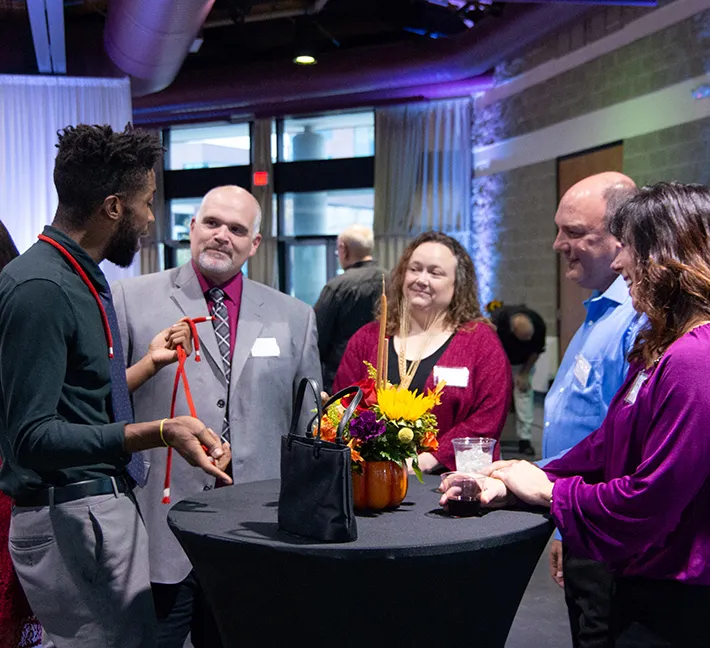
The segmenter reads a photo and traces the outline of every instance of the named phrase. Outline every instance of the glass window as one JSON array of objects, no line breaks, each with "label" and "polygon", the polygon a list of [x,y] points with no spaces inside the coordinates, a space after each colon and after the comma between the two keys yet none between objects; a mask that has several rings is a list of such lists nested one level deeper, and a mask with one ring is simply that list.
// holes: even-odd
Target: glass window
[{"label": "glass window", "polygon": [[[333,114],[322,116],[284,119],[281,140],[282,156],[280,161],[322,160],[374,156],[374,111],[352,113]],[[272,146],[272,151],[277,151],[278,146]]]},{"label": "glass window", "polygon": [[250,128],[248,123],[235,124],[225,123],[196,126],[175,126],[170,129],[168,160],[170,170],[178,170],[202,168],[211,168],[242,165],[249,165],[251,161],[250,150]]},{"label": "glass window", "polygon": [[343,229],[354,224],[359,224],[372,227],[374,210],[374,188],[351,190],[334,190],[321,192],[283,193],[283,210],[281,216],[281,236],[337,236]]},{"label": "glass window", "polygon": [[193,217],[197,214],[201,202],[201,198],[191,198],[187,199],[174,199],[169,201],[170,221],[170,239],[176,241],[182,241],[189,240],[189,233],[190,223]]},{"label": "glass window", "polygon": [[329,278],[328,271],[329,267],[328,244],[324,241],[299,241],[288,246],[288,266],[287,293],[311,305],[315,304],[323,287]]},{"label": "glass window", "polygon": [[189,247],[180,247],[175,250],[175,255],[176,267],[184,264],[191,260],[191,251]]}]

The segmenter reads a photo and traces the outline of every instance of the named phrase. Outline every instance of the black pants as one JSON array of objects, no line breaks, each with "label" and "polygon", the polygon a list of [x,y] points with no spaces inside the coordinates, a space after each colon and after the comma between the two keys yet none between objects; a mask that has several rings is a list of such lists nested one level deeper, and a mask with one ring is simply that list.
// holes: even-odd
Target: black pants
[{"label": "black pants", "polygon": [[563,542],[563,566],[565,598],[567,606],[574,648],[608,648],[610,635],[611,598],[614,579],[608,567],[603,563],[583,558],[578,558],[571,554]]},{"label": "black pants", "polygon": [[[618,578],[615,582],[615,590],[612,596],[611,630],[615,641],[612,646],[627,645],[622,642],[630,638],[645,648],[707,648],[710,644],[706,616],[710,611],[710,586],[687,585],[676,581],[664,581],[645,578]],[[641,632],[644,637],[644,644],[638,643]]]},{"label": "black pants", "polygon": [[174,584],[152,584],[153,595],[158,623],[158,648],[182,648],[189,633],[194,648],[223,648],[213,614],[193,570],[182,582]]},{"label": "black pants", "polygon": [[574,648],[706,648],[710,645],[705,614],[710,613],[710,587],[686,585],[673,581],[664,581],[641,578],[615,578],[606,564],[570,555],[563,543],[563,565],[566,599]]}]

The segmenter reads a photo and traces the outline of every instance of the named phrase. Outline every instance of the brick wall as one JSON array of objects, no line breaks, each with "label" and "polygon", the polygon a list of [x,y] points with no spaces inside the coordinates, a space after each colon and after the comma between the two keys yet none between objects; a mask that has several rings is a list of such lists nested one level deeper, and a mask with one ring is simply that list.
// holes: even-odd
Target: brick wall
[{"label": "brick wall", "polygon": [[624,171],[640,185],[650,184],[663,180],[710,185],[710,119],[702,119],[645,135],[625,140],[623,149],[624,157],[623,165]]},{"label": "brick wall", "polygon": [[[672,84],[704,74],[710,62],[710,10],[704,12],[561,74],[510,97],[485,107],[478,114],[474,122],[474,141],[476,145],[483,145],[529,132],[660,89]],[[576,28],[572,27],[560,34],[567,34]],[[592,13],[587,20],[592,20],[596,13]],[[551,41],[560,40],[559,35]],[[493,122],[497,128],[490,129]]]},{"label": "brick wall", "polygon": [[[495,71],[496,81],[504,81],[551,60],[562,57],[569,53],[594,42],[625,27],[628,23],[655,10],[656,8],[628,6],[611,5],[597,7],[580,21],[535,44],[526,51],[515,57],[498,65]],[[674,0],[660,0],[657,4],[661,7],[672,3]]]},{"label": "brick wall", "polygon": [[[554,216],[556,208],[556,161],[549,161],[474,180],[473,215],[473,238],[481,243],[473,251],[480,282],[485,281],[487,267],[492,269],[489,295],[510,304],[524,303],[540,313],[553,336],[556,329],[557,278],[556,256],[551,247],[555,235]],[[488,298],[483,289],[483,299]]]},{"label": "brick wall", "polygon": [[[494,143],[534,131],[702,74],[710,67],[710,14],[708,10],[484,108],[474,115],[472,138],[474,147]],[[552,335],[556,335],[557,261],[551,247],[555,235],[554,218],[557,200],[556,159],[474,179],[472,206],[473,251],[477,266],[488,264],[493,269],[488,280],[491,294],[509,303],[525,301],[543,315]],[[649,134],[624,140],[624,171],[640,184],[669,180],[710,184],[710,119],[704,119]],[[583,46],[616,30],[650,10],[646,8],[602,7],[594,10],[580,23],[568,27],[525,52],[522,56],[499,65],[496,71],[497,78],[504,79]]]}]

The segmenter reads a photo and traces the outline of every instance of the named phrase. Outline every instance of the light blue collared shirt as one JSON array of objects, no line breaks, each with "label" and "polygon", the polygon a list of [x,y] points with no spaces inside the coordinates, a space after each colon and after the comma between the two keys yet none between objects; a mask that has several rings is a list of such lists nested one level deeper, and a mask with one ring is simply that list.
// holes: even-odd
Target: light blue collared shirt
[{"label": "light blue collared shirt", "polygon": [[542,465],[564,453],[599,427],[604,419],[611,401],[625,379],[629,366],[627,358],[639,330],[647,320],[633,309],[628,289],[622,276],[618,277],[604,293],[596,292],[584,303],[587,313],[584,323],[576,332],[566,351],[544,404],[543,457]]}]

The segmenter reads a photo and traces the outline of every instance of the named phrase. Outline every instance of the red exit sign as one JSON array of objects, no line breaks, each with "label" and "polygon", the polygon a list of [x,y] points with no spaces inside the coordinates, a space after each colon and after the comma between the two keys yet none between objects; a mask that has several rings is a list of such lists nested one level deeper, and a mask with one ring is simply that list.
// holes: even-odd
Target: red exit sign
[{"label": "red exit sign", "polygon": [[253,174],[253,186],[264,186],[268,185],[269,181],[269,176],[268,172],[264,171],[255,171]]}]

